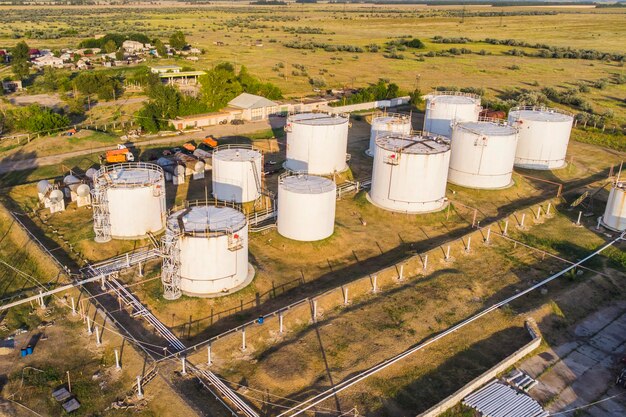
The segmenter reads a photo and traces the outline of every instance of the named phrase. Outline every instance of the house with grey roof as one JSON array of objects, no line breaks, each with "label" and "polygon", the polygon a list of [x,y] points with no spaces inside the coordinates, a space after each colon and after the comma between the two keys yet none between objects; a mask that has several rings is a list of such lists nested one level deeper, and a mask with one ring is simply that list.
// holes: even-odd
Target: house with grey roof
[{"label": "house with grey roof", "polygon": [[233,99],[228,104],[228,108],[241,110],[241,117],[243,120],[254,121],[267,119],[271,115],[277,113],[279,104],[268,99],[260,96],[247,93],[243,93]]}]

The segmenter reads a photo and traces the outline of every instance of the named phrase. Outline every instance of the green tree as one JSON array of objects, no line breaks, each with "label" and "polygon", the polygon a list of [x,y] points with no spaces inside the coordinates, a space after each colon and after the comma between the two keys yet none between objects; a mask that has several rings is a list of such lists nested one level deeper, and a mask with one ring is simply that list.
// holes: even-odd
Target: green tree
[{"label": "green tree", "polygon": [[123,48],[119,48],[116,52],[115,56],[116,60],[120,61],[124,60],[124,52]]},{"label": "green tree", "polygon": [[410,104],[411,104],[415,107],[417,107],[423,103],[422,93],[420,89],[417,88],[414,90],[409,94],[410,98]]},{"label": "green tree", "polygon": [[181,31],[176,31],[170,36],[169,41],[171,47],[175,49],[180,50],[184,48],[187,44],[184,33]]},{"label": "green tree", "polygon": [[117,51],[118,47],[115,42],[114,40],[110,39],[103,45],[104,52],[108,53],[112,53]]},{"label": "green tree", "polygon": [[74,85],[77,90],[86,95],[97,94],[100,99],[105,100],[109,100],[117,98],[121,93],[122,87],[121,82],[117,78],[97,72],[81,72],[74,80]]},{"label": "green tree", "polygon": [[160,57],[166,57],[167,55],[167,48],[166,48],[164,43],[159,39],[157,39],[155,43],[155,47],[157,52]]},{"label": "green tree", "polygon": [[48,134],[64,128],[70,125],[70,120],[65,116],[55,113],[51,110],[37,105],[31,105],[24,110],[19,117],[17,123],[18,127],[33,133],[43,133]]},{"label": "green tree", "polygon": [[217,65],[215,68],[209,71],[204,75],[200,77],[202,99],[208,107],[210,111],[215,111],[225,107],[228,102],[241,93],[243,89],[237,77],[231,64],[226,63]]},{"label": "green tree", "polygon": [[29,63],[30,55],[29,53],[30,49],[26,42],[21,41],[11,50],[12,58],[12,63],[11,67],[14,74],[18,79],[22,79],[26,78],[29,74]]}]

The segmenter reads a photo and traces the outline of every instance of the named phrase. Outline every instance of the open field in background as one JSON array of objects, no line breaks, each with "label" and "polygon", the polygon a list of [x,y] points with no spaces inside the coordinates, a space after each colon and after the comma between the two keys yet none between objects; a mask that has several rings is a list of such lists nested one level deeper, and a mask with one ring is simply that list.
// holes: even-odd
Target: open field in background
[{"label": "open field in background", "polygon": [[[477,41],[487,38],[508,39],[579,49],[592,49],[604,52],[624,53],[623,40],[626,36],[626,12],[622,9],[603,9],[568,7],[513,7],[393,5],[290,5],[286,7],[224,6],[218,5],[162,7],[134,9],[130,7],[85,8],[79,7],[27,8],[1,7],[7,14],[7,23],[0,33],[0,45],[11,46],[17,42],[13,37],[15,33],[25,36],[27,31],[59,35],[59,39],[37,39],[34,33],[24,39],[32,46],[57,48],[75,46],[85,37],[108,32],[138,32],[165,39],[175,30],[184,30],[191,45],[206,50],[197,63],[182,59],[158,60],[159,64],[173,63],[205,70],[224,60],[245,65],[256,75],[281,87],[286,96],[296,98],[313,93],[308,78],[324,79],[328,87],[361,86],[385,77],[407,91],[419,86],[424,93],[436,86],[451,86],[485,88],[488,99],[501,95],[509,88],[571,87],[582,81],[592,82],[616,74],[625,74],[621,64],[596,60],[554,59],[501,55],[510,49],[537,52],[529,48],[484,43],[442,44],[432,42],[433,36],[464,37]],[[608,124],[621,125],[625,120],[623,98],[626,93],[626,85],[609,84],[606,88],[581,94],[591,102],[597,113],[613,109],[616,118]],[[367,45],[378,44],[379,52],[327,52],[322,49],[309,50],[287,48],[284,44],[293,41],[355,46],[365,49]],[[424,41],[426,48],[402,50],[405,60],[385,58],[384,43],[410,35]],[[417,60],[415,54],[454,48],[468,48],[472,54],[443,57],[427,57]],[[80,35],[68,34],[64,29],[74,28]],[[304,70],[296,68],[292,65],[304,65]],[[514,15],[520,13],[537,13],[533,15]],[[257,39],[264,46],[255,46]],[[486,55],[478,55],[482,49]]]}]

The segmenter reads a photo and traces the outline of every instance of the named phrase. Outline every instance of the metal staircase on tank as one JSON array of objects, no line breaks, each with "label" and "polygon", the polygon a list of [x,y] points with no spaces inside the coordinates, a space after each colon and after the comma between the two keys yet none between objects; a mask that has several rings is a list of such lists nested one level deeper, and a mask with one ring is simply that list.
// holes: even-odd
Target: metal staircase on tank
[{"label": "metal staircase on tank", "polygon": [[109,212],[108,208],[107,189],[106,187],[98,186],[92,192],[92,201],[95,241],[102,243],[107,242],[111,240],[111,230]]},{"label": "metal staircase on tank", "polygon": [[[258,174],[256,163],[252,158],[250,161],[254,177],[257,190],[260,196],[264,196],[269,197],[272,202],[274,199],[274,193],[268,189],[264,188]],[[259,205],[260,200],[261,199],[257,199],[255,206]]]},{"label": "metal staircase on tank", "polygon": [[162,239],[162,254],[163,260],[161,277],[163,288],[163,297],[168,300],[175,300],[181,297],[182,293],[180,287],[180,261],[179,234],[167,234]]}]

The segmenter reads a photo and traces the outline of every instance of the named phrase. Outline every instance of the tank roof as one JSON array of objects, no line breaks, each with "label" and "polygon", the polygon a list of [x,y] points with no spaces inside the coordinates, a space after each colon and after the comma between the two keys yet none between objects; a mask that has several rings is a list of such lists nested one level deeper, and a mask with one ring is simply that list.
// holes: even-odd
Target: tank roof
[{"label": "tank roof", "polygon": [[372,119],[372,124],[377,123],[390,123],[405,124],[409,124],[410,122],[408,115],[400,115],[392,116],[386,115],[388,116],[379,116]]},{"label": "tank roof", "polygon": [[163,171],[161,167],[155,164],[145,163],[137,162],[139,163],[128,163],[106,166],[102,167],[97,174],[97,182],[100,184],[110,184],[114,186],[141,186],[154,184],[163,178]]},{"label": "tank roof", "polygon": [[175,231],[180,231],[180,224],[179,219],[182,220],[183,227],[185,233],[223,233],[240,230],[246,225],[247,219],[243,213],[231,207],[222,207],[207,205],[197,205],[185,209],[181,209],[174,212],[168,217],[168,229]]},{"label": "tank roof", "polygon": [[514,127],[507,124],[484,121],[470,121],[468,122],[461,122],[456,125],[458,127],[472,132],[478,134],[493,136],[507,136],[515,134],[519,130]]},{"label": "tank roof", "polygon": [[509,116],[512,116],[517,119],[524,119],[534,121],[557,122],[570,122],[574,119],[571,115],[551,108],[537,108],[531,109],[513,109],[509,112]]},{"label": "tank roof", "polygon": [[477,104],[481,100],[472,96],[460,95],[453,95],[433,94],[430,99],[433,101],[446,103],[451,104]]},{"label": "tank roof", "polygon": [[434,136],[418,135],[419,136],[399,135],[395,135],[394,134],[379,136],[376,140],[377,146],[389,151],[407,154],[434,154],[446,152],[450,150],[450,143],[442,138]]},{"label": "tank roof", "polygon": [[348,122],[348,118],[340,115],[323,113],[301,113],[289,116],[288,122],[311,125],[336,125],[346,123]]},{"label": "tank roof", "polygon": [[233,148],[219,149],[213,152],[213,159],[228,161],[239,161],[248,162],[261,156],[260,151],[254,149],[248,148]]},{"label": "tank roof", "polygon": [[320,194],[336,190],[336,184],[331,180],[327,178],[315,175],[301,174],[297,174],[293,175],[288,175],[279,179],[279,186],[283,187],[285,190],[302,194]]}]

